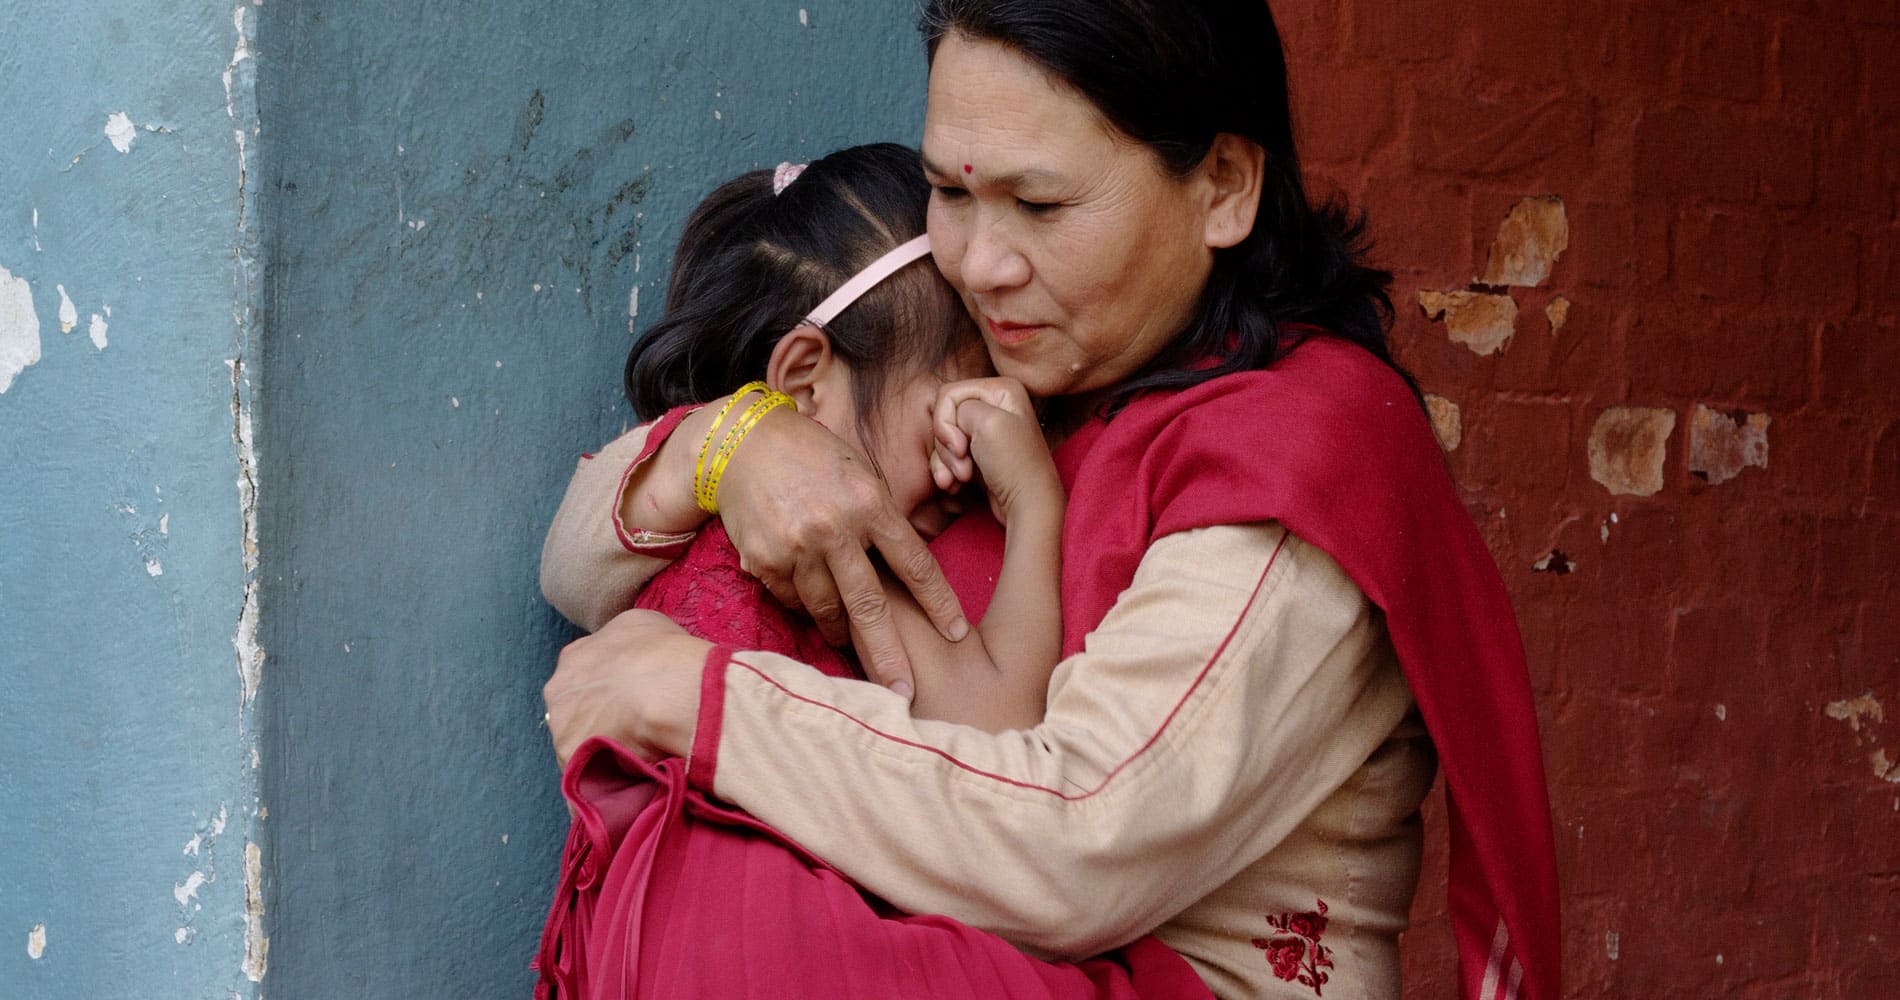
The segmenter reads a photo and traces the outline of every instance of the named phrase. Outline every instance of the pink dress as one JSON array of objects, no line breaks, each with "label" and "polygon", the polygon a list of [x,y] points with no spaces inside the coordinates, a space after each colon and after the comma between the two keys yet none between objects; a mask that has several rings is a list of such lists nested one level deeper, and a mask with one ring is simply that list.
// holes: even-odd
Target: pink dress
[{"label": "pink dress", "polygon": [[[689,782],[685,759],[646,763],[608,739],[583,743],[568,765],[562,788],[574,811],[559,883],[537,957],[537,998],[844,998],[1210,998],[1212,994],[1183,959],[1154,938],[1146,937],[1108,956],[1075,963],[1034,960],[1000,938],[947,918],[900,914],[773,829]],[[636,606],[665,612],[689,632],[718,644],[711,655],[722,662],[735,649],[782,652],[833,676],[860,677],[849,657],[827,645],[811,620],[787,612],[744,570],[723,528],[715,520],[702,530],[683,556],[647,584]],[[960,520],[932,544],[973,620],[986,608],[1001,554],[1002,529],[984,513]]]}]

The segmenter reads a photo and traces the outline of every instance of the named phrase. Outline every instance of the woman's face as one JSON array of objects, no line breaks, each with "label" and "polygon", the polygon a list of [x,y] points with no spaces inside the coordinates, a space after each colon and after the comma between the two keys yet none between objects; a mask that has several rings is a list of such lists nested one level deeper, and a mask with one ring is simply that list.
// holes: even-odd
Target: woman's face
[{"label": "woman's face", "polygon": [[1171,178],[1147,149],[1113,130],[1085,98],[1009,48],[952,34],[938,46],[930,76],[923,146],[924,167],[932,186],[928,226],[936,262],[980,326],[998,373],[1018,379],[1039,397],[1085,394],[1114,387],[1151,361],[1189,322],[1214,261],[1206,234],[1210,198],[1195,174]]}]

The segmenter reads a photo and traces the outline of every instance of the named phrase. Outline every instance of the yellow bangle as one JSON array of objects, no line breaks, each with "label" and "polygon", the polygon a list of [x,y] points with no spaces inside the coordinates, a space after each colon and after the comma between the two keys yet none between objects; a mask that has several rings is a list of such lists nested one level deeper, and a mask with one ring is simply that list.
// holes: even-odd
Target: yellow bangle
[{"label": "yellow bangle", "polygon": [[718,514],[717,494],[719,485],[728,464],[739,445],[750,431],[772,410],[789,405],[796,411],[795,401],[787,395],[768,389],[762,398],[753,404],[735,421],[712,458],[700,500],[701,509],[710,514]]},{"label": "yellow bangle", "polygon": [[703,486],[706,474],[708,450],[723,421],[738,401],[747,394],[757,391],[770,392],[769,387],[763,381],[753,381],[744,385],[730,395],[715,417],[698,452],[694,478],[694,488],[697,505],[711,512],[707,505],[711,503]]}]

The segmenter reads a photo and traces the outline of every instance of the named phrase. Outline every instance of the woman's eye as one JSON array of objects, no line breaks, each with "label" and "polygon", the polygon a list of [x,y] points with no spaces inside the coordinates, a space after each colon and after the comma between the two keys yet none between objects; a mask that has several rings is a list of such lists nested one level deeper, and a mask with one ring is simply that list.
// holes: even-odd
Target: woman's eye
[{"label": "woman's eye", "polygon": [[934,194],[941,199],[951,201],[959,200],[967,196],[967,190],[963,188],[937,184],[934,188]]},{"label": "woman's eye", "polygon": [[1060,207],[1060,203],[1044,202],[1039,202],[1018,198],[1017,203],[1020,209],[1029,215],[1041,215],[1049,213]]}]

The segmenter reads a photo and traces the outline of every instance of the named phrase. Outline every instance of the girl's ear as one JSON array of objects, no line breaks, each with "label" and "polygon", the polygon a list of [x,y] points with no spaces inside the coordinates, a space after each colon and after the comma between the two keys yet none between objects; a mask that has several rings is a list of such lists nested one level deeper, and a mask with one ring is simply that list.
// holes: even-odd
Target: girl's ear
[{"label": "girl's ear", "polygon": [[770,356],[765,379],[770,387],[791,397],[801,412],[815,416],[840,402],[833,395],[848,397],[850,389],[848,372],[832,350],[828,335],[815,324],[802,323],[779,339]]},{"label": "girl's ear", "polygon": [[1210,249],[1231,247],[1243,241],[1252,231],[1261,198],[1266,155],[1261,146],[1233,133],[1219,133],[1200,167],[1206,186],[1208,198],[1204,229],[1204,242]]}]

